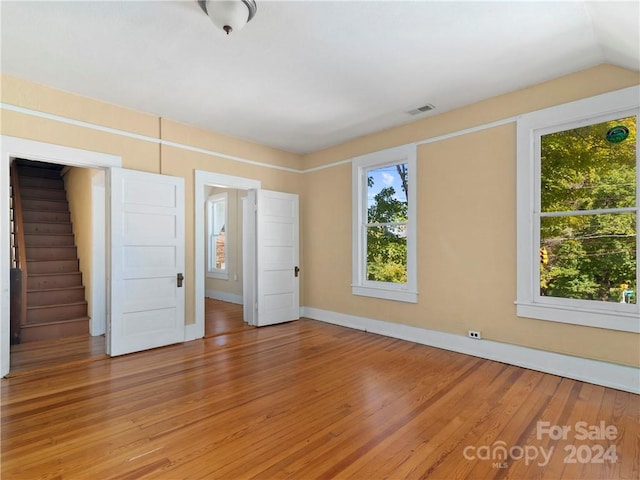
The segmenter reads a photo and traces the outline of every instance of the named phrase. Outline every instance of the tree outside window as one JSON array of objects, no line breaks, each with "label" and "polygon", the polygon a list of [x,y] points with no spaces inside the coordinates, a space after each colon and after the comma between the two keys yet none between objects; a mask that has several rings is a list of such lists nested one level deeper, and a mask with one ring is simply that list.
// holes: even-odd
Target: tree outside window
[{"label": "tree outside window", "polygon": [[408,211],[408,164],[404,163],[367,170],[367,223],[366,227],[367,255],[366,275],[368,280],[403,284],[407,282],[407,233]]},{"label": "tree outside window", "polygon": [[610,302],[637,303],[637,274],[636,161],[636,116],[631,116],[543,135],[540,140],[541,175],[540,196],[540,296]]}]

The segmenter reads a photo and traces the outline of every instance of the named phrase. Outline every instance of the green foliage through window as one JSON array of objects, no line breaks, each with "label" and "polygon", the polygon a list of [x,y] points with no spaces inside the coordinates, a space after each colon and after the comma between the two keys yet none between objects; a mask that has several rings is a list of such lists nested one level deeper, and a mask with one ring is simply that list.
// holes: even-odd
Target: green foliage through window
[{"label": "green foliage through window", "polygon": [[407,283],[407,246],[408,194],[408,164],[398,164],[374,169],[367,171],[367,223],[366,227],[367,251],[367,263],[366,272],[367,280],[394,283]]},{"label": "green foliage through window", "polygon": [[[540,244],[547,252],[547,262],[540,262],[540,294],[553,297],[631,303],[636,303],[637,291],[637,261],[636,257],[637,219],[633,210],[636,206],[636,117],[629,117],[545,135],[541,139],[541,199]],[[629,131],[629,137],[617,144],[607,141],[607,132],[616,126],[625,126]]]}]

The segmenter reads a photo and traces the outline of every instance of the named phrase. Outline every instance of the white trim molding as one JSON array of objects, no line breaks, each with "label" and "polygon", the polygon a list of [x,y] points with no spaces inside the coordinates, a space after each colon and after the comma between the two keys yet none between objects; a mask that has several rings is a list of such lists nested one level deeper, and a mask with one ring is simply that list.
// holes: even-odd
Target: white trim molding
[{"label": "white trim molding", "polygon": [[478,340],[459,335],[356,316],[305,306],[302,311],[304,317],[337,325],[456,352],[581,381],[638,394],[640,394],[640,368],[546,351],[488,340]]}]

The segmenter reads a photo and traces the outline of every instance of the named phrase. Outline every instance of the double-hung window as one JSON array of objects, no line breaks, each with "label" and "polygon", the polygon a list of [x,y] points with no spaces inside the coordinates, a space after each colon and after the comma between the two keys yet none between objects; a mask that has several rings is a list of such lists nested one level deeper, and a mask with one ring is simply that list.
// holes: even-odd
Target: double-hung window
[{"label": "double-hung window", "polygon": [[416,146],[411,144],[357,157],[352,163],[353,195],[353,267],[352,294],[417,303],[416,239]]},{"label": "double-hung window", "polygon": [[228,201],[227,192],[219,194],[213,195],[208,198],[206,203],[207,221],[207,276],[214,278],[224,279],[228,279],[228,246],[227,223]]},{"label": "double-hung window", "polygon": [[640,86],[622,90],[523,115],[518,121],[518,287],[517,311],[519,316],[633,332],[640,332],[640,310],[638,306],[638,178],[637,131],[640,97]]}]

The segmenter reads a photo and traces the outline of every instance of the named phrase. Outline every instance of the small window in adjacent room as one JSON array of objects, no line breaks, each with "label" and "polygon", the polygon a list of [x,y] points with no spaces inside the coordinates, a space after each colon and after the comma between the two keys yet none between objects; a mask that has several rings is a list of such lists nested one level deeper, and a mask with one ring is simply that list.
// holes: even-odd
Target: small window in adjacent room
[{"label": "small window in adjacent room", "polygon": [[408,145],[359,157],[353,161],[353,281],[352,290],[354,294],[415,303],[417,300],[416,273],[415,224],[415,167],[416,149],[415,145]]},{"label": "small window in adjacent room", "polygon": [[221,193],[209,197],[206,204],[207,220],[207,273],[208,277],[226,279],[228,276],[228,247],[226,231],[227,217],[227,193]]},{"label": "small window in adjacent room", "polygon": [[518,315],[534,318],[626,331],[640,331],[640,318],[637,298],[638,276],[637,260],[638,246],[638,179],[637,133],[639,88],[632,88],[524,115],[518,123]]}]

